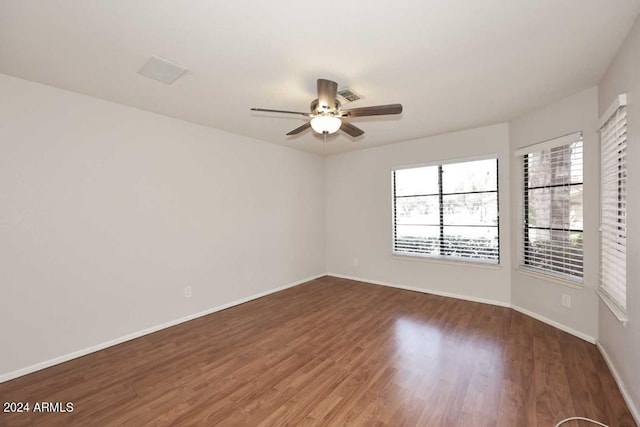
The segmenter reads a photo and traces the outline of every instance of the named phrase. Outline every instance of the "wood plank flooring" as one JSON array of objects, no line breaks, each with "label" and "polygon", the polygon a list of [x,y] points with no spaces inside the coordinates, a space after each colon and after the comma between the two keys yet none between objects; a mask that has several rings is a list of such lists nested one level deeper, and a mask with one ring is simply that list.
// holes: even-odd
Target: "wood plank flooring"
[{"label": "wood plank flooring", "polygon": [[[44,413],[0,414],[1,426],[188,426],[192,425],[213,426],[334,426],[554,426],[557,421],[570,416],[586,416],[614,426],[636,426],[597,347],[510,309],[413,292],[330,277],[326,277],[1,384],[0,401],[57,401],[74,403],[73,413]],[[575,423],[566,426],[590,425]]]}]

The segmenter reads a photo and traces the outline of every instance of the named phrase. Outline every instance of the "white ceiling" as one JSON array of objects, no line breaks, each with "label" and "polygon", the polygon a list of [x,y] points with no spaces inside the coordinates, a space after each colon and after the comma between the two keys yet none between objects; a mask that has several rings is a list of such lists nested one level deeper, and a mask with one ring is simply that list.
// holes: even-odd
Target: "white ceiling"
[{"label": "white ceiling", "polygon": [[[252,1],[180,0],[5,0],[0,3],[0,72],[90,95],[239,134],[310,151],[331,153],[380,145],[504,121],[597,83],[640,11],[640,0],[433,0],[308,1],[292,0]],[[310,101],[316,97],[315,81],[321,77],[338,81],[339,88],[350,87],[364,96],[350,107],[402,102],[405,110],[401,116],[352,119],[366,134],[355,140],[342,134],[330,136],[325,148],[321,137],[309,131],[295,138],[284,135],[303,123],[303,117],[250,112],[250,107],[308,111]],[[189,68],[189,72],[170,86],[139,76],[136,71],[155,53]]]}]

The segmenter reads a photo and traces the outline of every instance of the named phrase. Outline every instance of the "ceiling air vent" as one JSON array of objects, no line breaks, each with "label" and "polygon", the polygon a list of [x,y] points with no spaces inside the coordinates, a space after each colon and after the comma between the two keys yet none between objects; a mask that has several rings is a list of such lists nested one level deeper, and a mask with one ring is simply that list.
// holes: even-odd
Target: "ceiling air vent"
[{"label": "ceiling air vent", "polygon": [[170,85],[187,71],[187,68],[165,58],[153,55],[147,62],[138,72],[140,74],[144,76]]},{"label": "ceiling air vent", "polygon": [[344,104],[356,101],[361,99],[362,97],[351,89],[349,88],[345,88],[345,89],[338,91],[337,94],[340,98],[341,104],[345,105]]}]

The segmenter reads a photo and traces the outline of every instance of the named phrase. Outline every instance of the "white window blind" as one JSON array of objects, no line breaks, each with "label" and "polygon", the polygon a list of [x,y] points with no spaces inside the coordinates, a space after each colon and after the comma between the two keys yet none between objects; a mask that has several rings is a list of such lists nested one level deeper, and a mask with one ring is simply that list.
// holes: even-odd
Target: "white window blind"
[{"label": "white window blind", "polygon": [[523,156],[523,221],[521,241],[521,266],[578,282],[582,281],[583,273],[583,144],[581,132],[536,145],[520,151]]},{"label": "white window blind", "polygon": [[601,248],[601,272],[600,289],[607,296],[624,312],[626,311],[626,197],[627,183],[626,179],[627,125],[627,118],[626,107],[622,106],[607,120],[600,130],[601,146],[601,224],[600,228]]},{"label": "white window blind", "polygon": [[454,258],[494,263],[499,263],[498,175],[498,159],[490,159],[393,170],[392,174],[393,184],[393,252],[397,254],[429,257]]}]

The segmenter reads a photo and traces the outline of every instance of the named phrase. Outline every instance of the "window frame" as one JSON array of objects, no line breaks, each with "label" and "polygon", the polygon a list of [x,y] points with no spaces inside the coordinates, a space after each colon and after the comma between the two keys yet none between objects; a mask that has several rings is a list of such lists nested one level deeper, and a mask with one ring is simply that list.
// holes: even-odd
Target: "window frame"
[{"label": "window frame", "polygon": [[[579,131],[520,148],[513,154],[517,157],[518,171],[520,178],[520,193],[519,214],[520,222],[518,236],[518,269],[522,272],[577,288],[584,288],[584,282],[584,200],[584,158],[585,144],[583,132]],[[555,148],[569,145],[576,142],[575,137],[579,137],[582,144],[582,162],[583,174],[581,183],[558,184],[535,187],[532,189],[582,185],[583,191],[582,199],[583,217],[582,231],[570,228],[557,230],[568,232],[581,232],[583,236],[582,251],[582,275],[578,276],[530,265],[525,262],[529,230],[528,223],[529,213],[527,209],[529,201],[528,194],[528,177],[524,172],[529,170],[527,164],[529,154],[547,151]],[[540,229],[554,231],[558,227],[540,227]],[[556,144],[555,141],[563,141]]]},{"label": "window frame", "polygon": [[[397,166],[392,167],[390,172],[391,182],[391,256],[407,257],[419,260],[442,262],[455,262],[474,265],[481,265],[493,268],[501,266],[501,258],[500,213],[500,157],[497,153],[477,156],[442,160],[423,163]],[[438,196],[439,236],[439,254],[436,255],[396,251],[396,200],[395,171],[413,169],[438,166],[438,193],[431,196]],[[448,255],[443,255],[442,251],[445,243],[443,236],[445,226],[443,215],[443,200],[445,196],[472,193],[496,193],[496,225],[482,226],[496,228],[498,245],[496,259],[487,259]],[[443,193],[442,166],[478,161],[495,160],[496,175],[495,190],[463,192],[457,193]],[[465,227],[465,225],[453,225],[457,227]],[[478,225],[468,225],[469,229]]]}]

